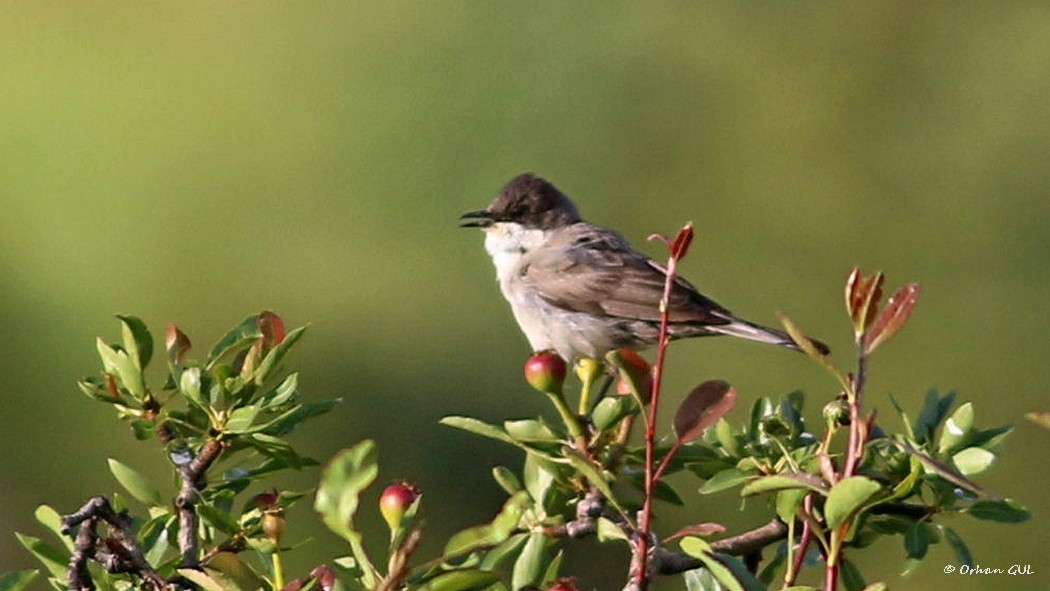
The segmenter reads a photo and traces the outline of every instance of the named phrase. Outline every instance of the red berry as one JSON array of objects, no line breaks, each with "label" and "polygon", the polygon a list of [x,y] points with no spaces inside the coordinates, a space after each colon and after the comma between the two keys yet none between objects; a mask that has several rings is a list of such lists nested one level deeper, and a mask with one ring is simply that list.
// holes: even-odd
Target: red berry
[{"label": "red berry", "polygon": [[272,509],[278,504],[279,497],[275,489],[255,495],[252,500],[253,505],[263,511],[268,511]]},{"label": "red berry", "polygon": [[576,580],[574,577],[561,577],[554,582],[546,591],[577,591]]},{"label": "red berry", "polygon": [[420,496],[421,492],[417,487],[405,481],[399,481],[386,487],[379,498],[380,511],[392,532],[399,528],[405,513]]},{"label": "red berry", "polygon": [[524,368],[524,375],[529,384],[535,389],[545,393],[561,393],[567,370],[565,361],[554,352],[547,351],[535,354],[526,361]]}]

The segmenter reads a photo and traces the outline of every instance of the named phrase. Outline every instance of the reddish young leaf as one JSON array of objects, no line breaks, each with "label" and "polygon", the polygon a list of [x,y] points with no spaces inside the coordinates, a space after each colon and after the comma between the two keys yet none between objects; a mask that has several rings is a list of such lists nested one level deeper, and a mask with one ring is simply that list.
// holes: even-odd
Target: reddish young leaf
[{"label": "reddish young leaf", "polygon": [[675,413],[672,424],[674,433],[680,442],[687,443],[701,436],[703,430],[715,423],[735,406],[738,393],[727,382],[719,380],[710,380],[694,388],[686,398],[679,406]]},{"label": "reddish young leaf", "polygon": [[878,271],[867,277],[863,277],[858,268],[854,268],[847,280],[845,288],[846,307],[854,324],[855,335],[858,340],[871,324],[878,310],[879,302],[882,296],[883,274]]},{"label": "reddish young leaf", "polygon": [[721,524],[709,522],[704,523],[689,525],[682,528],[667,538],[664,542],[668,542],[680,538],[687,536],[705,537],[713,535],[717,535],[725,532],[726,528]]},{"label": "reddish young leaf", "polygon": [[335,586],[335,574],[331,567],[323,564],[314,568],[310,573],[310,577],[317,581],[322,591],[331,591]]},{"label": "reddish young leaf", "polygon": [[921,291],[919,284],[913,283],[900,288],[889,300],[887,306],[872,326],[865,336],[864,347],[865,353],[870,353],[882,343],[891,337],[904,326],[918,298]]},{"label": "reddish young leaf", "polygon": [[692,222],[689,222],[679,231],[671,247],[671,257],[677,260],[679,260],[685,256],[693,239],[694,234]]},{"label": "reddish young leaf", "polygon": [[169,323],[166,329],[166,348],[169,359],[173,364],[182,362],[191,347],[191,341],[175,324]]},{"label": "reddish young leaf", "polygon": [[260,313],[257,317],[257,324],[263,336],[265,344],[265,348],[269,349],[283,342],[286,334],[283,319],[272,311],[267,310]]}]

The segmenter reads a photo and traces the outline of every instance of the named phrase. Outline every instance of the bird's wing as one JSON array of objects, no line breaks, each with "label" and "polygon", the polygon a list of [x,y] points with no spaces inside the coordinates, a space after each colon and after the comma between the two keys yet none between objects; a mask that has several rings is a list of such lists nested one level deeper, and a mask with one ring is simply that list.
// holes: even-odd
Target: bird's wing
[{"label": "bird's wing", "polygon": [[[563,229],[542,249],[533,252],[528,265],[523,268],[521,279],[532,290],[552,305],[568,310],[635,320],[658,321],[660,317],[659,305],[664,289],[666,275],[664,268],[651,259],[633,250],[618,233],[589,224],[581,223]],[[668,301],[671,322],[721,325],[729,322],[730,312],[700,293],[684,279],[676,278]]]}]

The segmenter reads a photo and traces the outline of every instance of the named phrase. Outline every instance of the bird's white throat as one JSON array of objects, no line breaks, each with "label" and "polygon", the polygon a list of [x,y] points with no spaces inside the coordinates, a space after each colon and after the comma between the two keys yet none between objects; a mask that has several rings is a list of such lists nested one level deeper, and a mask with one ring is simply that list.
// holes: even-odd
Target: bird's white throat
[{"label": "bird's white throat", "polygon": [[497,275],[497,279],[502,282],[519,273],[524,259],[535,249],[543,245],[547,240],[547,233],[543,229],[527,228],[519,224],[511,222],[497,222],[485,229],[485,247],[493,261]]}]

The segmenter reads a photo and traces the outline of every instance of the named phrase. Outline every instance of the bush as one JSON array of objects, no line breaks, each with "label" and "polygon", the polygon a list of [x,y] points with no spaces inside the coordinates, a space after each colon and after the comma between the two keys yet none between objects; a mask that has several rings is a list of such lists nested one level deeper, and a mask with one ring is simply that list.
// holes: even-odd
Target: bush
[{"label": "bush", "polygon": [[[349,555],[332,559],[297,578],[287,578],[282,568],[284,511],[308,493],[265,489],[265,483],[284,470],[316,466],[284,439],[303,422],[329,410],[340,401],[302,402],[296,373],[283,373],[283,362],[306,328],[285,331],[282,319],[269,311],[250,317],[223,336],[201,361],[189,361],[190,339],[173,325],[167,327],[165,355],[168,373],[159,390],[147,385],[143,372],[153,357],[153,337],[139,318],[121,315],[121,343],[97,342],[103,373],[79,382],[83,393],[112,407],[139,440],[158,442],[179,486],[173,500],[131,466],[110,459],[109,468],[128,496],[147,507],[144,514],[133,514],[121,496],[90,498],[80,509],[65,515],[43,505],[36,516],[60,544],[20,534],[21,543],[41,561],[55,589],[202,589],[217,591],[337,589],[462,591],[577,588],[563,559],[563,546],[585,536],[625,548],[624,589],[644,591],[654,576],[681,575],[688,590],[815,589],[799,583],[803,575],[821,580],[822,589],[884,590],[885,583],[868,583],[849,558],[882,536],[902,536],[906,572],[920,564],[932,543],[947,542],[961,566],[975,564],[963,539],[942,521],[945,515],[963,513],[985,520],[1020,523],[1030,516],[1022,506],[989,493],[971,479],[990,467],[1011,427],[978,428],[971,403],[955,406],[956,394],[930,391],[914,416],[894,402],[905,431],[886,434],[863,405],[869,357],[904,325],[920,294],[915,283],[898,290],[881,311],[883,276],[852,272],[846,284],[846,303],[856,344],[855,371],[843,373],[786,318],[782,321],[797,345],[834,377],[836,395],[823,406],[823,423],[813,430],[803,420],[803,393],[754,400],[747,423],[735,426],[722,418],[737,402],[737,391],[717,379],[698,385],[679,403],[668,436],[656,421],[667,340],[666,321],[653,366],[631,351],[612,351],[603,362],[589,359],[575,366],[580,385],[575,411],[565,394],[565,362],[544,352],[526,362],[526,380],[549,399],[559,419],[513,420],[496,425],[452,415],[443,423],[522,450],[525,460],[520,473],[498,466],[491,474],[508,496],[493,520],[452,535],[439,557],[420,562],[415,555],[421,538],[419,489],[406,482],[389,486],[380,505],[391,531],[388,552],[382,564],[368,556],[354,522],[361,492],[373,485],[378,472],[375,443],[367,440],[337,454],[323,470],[313,503],[325,525],[348,543]],[[688,502],[663,479],[678,471],[698,477],[702,494],[736,493],[766,508],[769,522],[753,530],[730,533],[716,521],[697,521],[660,539],[650,527],[656,501],[684,505]],[[0,591],[26,588],[38,573],[25,570],[0,577]],[[670,244],[669,282],[689,243],[689,227]]]}]

